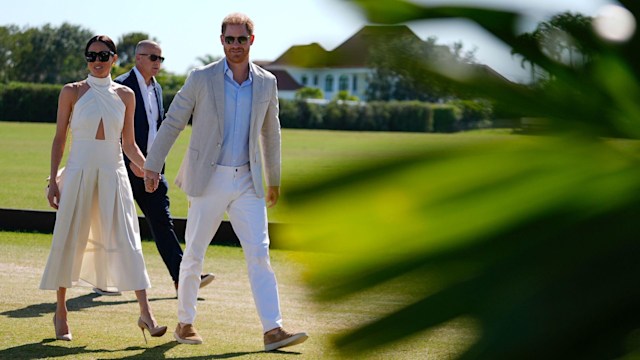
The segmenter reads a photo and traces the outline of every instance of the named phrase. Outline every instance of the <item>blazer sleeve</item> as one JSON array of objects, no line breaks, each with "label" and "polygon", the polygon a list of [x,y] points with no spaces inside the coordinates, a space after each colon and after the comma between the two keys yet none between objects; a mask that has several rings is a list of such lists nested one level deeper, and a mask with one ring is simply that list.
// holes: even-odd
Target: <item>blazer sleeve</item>
[{"label": "blazer sleeve", "polygon": [[281,131],[279,119],[279,108],[277,88],[277,83],[275,77],[272,77],[272,88],[270,101],[261,130],[260,137],[260,141],[262,148],[265,181],[267,186],[280,186],[281,178]]},{"label": "blazer sleeve", "polygon": [[145,169],[160,173],[164,165],[169,151],[180,133],[186,126],[193,112],[195,106],[198,89],[197,73],[192,71],[189,75],[184,85],[176,94],[166,114],[166,118],[162,122],[151,148],[149,149],[144,167]]}]

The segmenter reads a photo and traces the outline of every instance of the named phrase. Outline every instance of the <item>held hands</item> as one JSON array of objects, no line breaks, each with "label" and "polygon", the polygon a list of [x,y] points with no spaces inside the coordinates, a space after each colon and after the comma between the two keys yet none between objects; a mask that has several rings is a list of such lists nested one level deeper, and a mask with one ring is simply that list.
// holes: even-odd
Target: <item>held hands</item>
[{"label": "held hands", "polygon": [[152,171],[150,170],[145,169],[144,172],[144,179],[145,189],[148,193],[152,193],[153,192],[158,188],[160,179],[160,174]]}]

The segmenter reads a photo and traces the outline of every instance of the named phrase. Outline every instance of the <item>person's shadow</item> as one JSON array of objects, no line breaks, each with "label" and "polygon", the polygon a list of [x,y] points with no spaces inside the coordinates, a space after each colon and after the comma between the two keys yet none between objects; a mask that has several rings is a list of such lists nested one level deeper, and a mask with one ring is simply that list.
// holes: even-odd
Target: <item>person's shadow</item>
[{"label": "person's shadow", "polygon": [[[101,306],[119,305],[129,303],[137,303],[137,300],[129,300],[93,301],[98,297],[102,297],[101,295],[94,293],[91,293],[79,296],[75,298],[71,298],[67,300],[67,307],[69,311],[79,311],[85,309]],[[43,303],[30,305],[20,309],[10,310],[0,313],[2,315],[12,318],[29,318],[40,317],[47,314],[52,314],[55,312],[56,304],[55,302],[51,303]],[[173,300],[176,298],[152,298],[148,300],[151,302],[165,300]]]},{"label": "person's shadow", "polygon": [[94,350],[87,350],[86,346],[68,347],[51,346],[47,344],[53,343],[57,340],[53,339],[45,339],[38,343],[34,343],[26,344],[0,350],[0,359],[22,359],[26,360],[35,359],[40,359],[44,357],[50,358],[93,353],[95,354],[113,352],[109,350],[98,349]]},{"label": "person's shadow", "polygon": [[[165,353],[180,344],[174,341],[172,341],[167,343],[150,348],[132,347],[127,348],[123,350],[137,350],[144,349],[145,351],[135,355],[119,358],[122,359],[136,360],[143,359],[167,359]],[[179,358],[172,357],[171,359],[195,360],[218,359],[225,359],[263,353],[268,354],[291,355],[302,355],[298,352],[290,352],[278,350],[266,353],[268,352],[262,351],[255,351],[235,352],[220,354],[210,354],[205,356],[185,357],[177,357]]]},{"label": "person's shadow", "polygon": [[[124,351],[145,350],[141,353],[122,358],[123,359],[166,359],[165,353],[180,344],[172,341],[153,347],[141,347],[137,346],[116,350],[108,350],[104,349],[88,350],[86,346],[68,347],[62,347],[51,345],[57,340],[50,338],[37,343],[26,344],[0,350],[0,359],[10,358],[31,359],[39,359],[43,357],[53,358],[78,354],[91,354],[110,353],[118,351]],[[90,293],[66,300],[68,311],[76,311],[101,306],[119,305],[129,303],[138,303],[134,300],[93,301],[98,297],[103,297],[95,293]],[[55,313],[56,302],[35,304],[19,309],[5,311],[0,314],[12,318],[33,318]],[[177,359],[194,359],[198,360],[211,359],[225,359],[261,353],[265,351],[249,351],[247,352],[237,352],[222,354],[215,354],[198,357],[186,357]],[[286,355],[300,355],[300,353],[276,350],[271,352]],[[149,301],[175,300],[175,296],[170,298],[159,298],[149,299]]]},{"label": "person's shadow", "polygon": [[[86,346],[68,347],[63,347],[51,345],[57,340],[51,339],[46,339],[38,343],[31,343],[0,350],[0,359],[9,359],[9,358],[29,360],[36,359],[40,359],[44,357],[53,358],[73,355],[94,354],[93,358],[99,359],[99,354],[126,351],[130,351],[145,350],[141,353],[121,358],[119,359],[166,359],[165,353],[178,345],[174,340],[157,346],[148,348],[137,346],[111,350],[102,349],[88,350]],[[254,354],[267,353],[263,351],[249,351],[245,352],[236,352],[221,354],[213,354],[204,356],[192,357],[181,357],[172,359],[192,359],[196,360],[215,359],[225,359],[239,357]],[[276,353],[280,355],[301,355],[301,353],[276,350],[269,353]]]}]

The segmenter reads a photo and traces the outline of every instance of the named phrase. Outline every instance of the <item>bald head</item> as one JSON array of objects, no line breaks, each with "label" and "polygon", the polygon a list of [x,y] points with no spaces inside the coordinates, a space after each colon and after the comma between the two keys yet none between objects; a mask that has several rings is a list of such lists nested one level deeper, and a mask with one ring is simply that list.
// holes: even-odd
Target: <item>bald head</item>
[{"label": "bald head", "polygon": [[150,83],[152,77],[158,74],[160,70],[162,61],[164,61],[161,48],[159,44],[151,40],[142,40],[137,44],[135,52],[135,66],[142,75],[147,85]]},{"label": "bald head", "polygon": [[146,53],[147,51],[154,50],[160,50],[161,52],[161,48],[159,44],[154,41],[150,40],[142,40],[136,45],[135,54]]}]

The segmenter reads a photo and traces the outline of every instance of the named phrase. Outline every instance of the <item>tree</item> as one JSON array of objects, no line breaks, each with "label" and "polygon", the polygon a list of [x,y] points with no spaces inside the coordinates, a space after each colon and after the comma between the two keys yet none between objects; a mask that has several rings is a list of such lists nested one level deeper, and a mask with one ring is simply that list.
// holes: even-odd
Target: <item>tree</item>
[{"label": "tree", "polygon": [[139,32],[133,32],[124,34],[119,38],[117,42],[118,54],[118,65],[124,68],[132,68],[135,63],[135,50],[138,43],[143,40],[152,40],[157,42],[157,39],[151,39],[147,33]]},{"label": "tree", "polygon": [[9,81],[11,73],[14,63],[12,60],[12,53],[14,45],[14,38],[15,34],[19,32],[19,28],[13,24],[9,26],[4,26],[0,27],[0,83]]},{"label": "tree", "polygon": [[451,47],[437,44],[437,38],[431,37],[424,41],[407,36],[390,41],[378,43],[372,49],[369,60],[371,66],[374,70],[374,74],[370,80],[366,92],[367,100],[418,100],[435,102],[455,96],[453,90],[447,86],[447,82],[434,74],[426,80],[417,67],[410,65],[415,63],[414,58],[432,66],[439,66],[443,64],[457,69],[475,63],[475,50],[464,52],[462,43],[456,43]]},{"label": "tree", "polygon": [[358,97],[354,95],[352,95],[346,90],[341,90],[336,94],[332,100],[336,101],[359,101]]},{"label": "tree", "polygon": [[[162,68],[156,77],[156,80],[161,84],[165,93],[176,92],[183,86],[186,79],[186,75],[180,75],[174,74],[163,69]],[[168,108],[168,104],[164,105]]]},{"label": "tree", "polygon": [[552,16],[548,21],[540,22],[534,31],[519,35],[516,39],[516,45],[512,50],[512,54],[517,54],[523,56],[522,65],[526,63],[531,67],[533,81],[549,80],[549,74],[535,67],[535,59],[531,59],[528,53],[521,53],[521,49],[537,48],[539,52],[554,61],[573,67],[579,67],[586,66],[590,61],[593,55],[592,46],[588,41],[577,41],[575,37],[584,38],[584,34],[593,34],[592,26],[593,18],[577,13],[566,12]]},{"label": "tree", "polygon": [[92,36],[92,32],[79,26],[64,23],[59,27],[53,27],[49,23],[40,28],[29,28],[13,33],[9,37],[13,44],[9,46],[10,56],[8,78],[14,81],[42,83],[64,83],[83,78],[86,74],[86,63],[83,55],[87,41]]},{"label": "tree", "polygon": [[295,94],[295,100],[316,99],[324,99],[324,94],[322,90],[318,88],[307,87],[303,87],[303,88],[298,89]]},{"label": "tree", "polygon": [[201,65],[206,65],[212,63],[221,59],[223,57],[219,56],[215,56],[210,54],[206,54],[206,55],[199,57],[196,58]]}]

